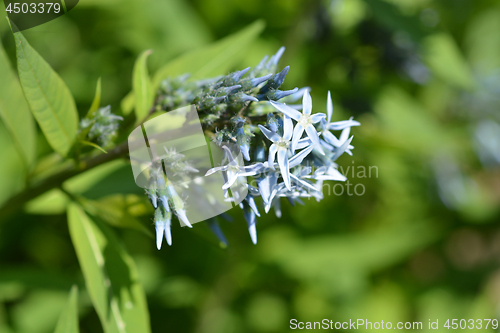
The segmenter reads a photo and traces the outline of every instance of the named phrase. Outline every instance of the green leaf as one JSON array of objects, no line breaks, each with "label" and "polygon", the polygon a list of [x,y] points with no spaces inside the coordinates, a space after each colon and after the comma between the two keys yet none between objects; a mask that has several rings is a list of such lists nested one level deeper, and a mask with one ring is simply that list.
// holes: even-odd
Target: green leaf
[{"label": "green leaf", "polygon": [[78,115],[74,100],[69,90],[63,81],[54,71],[46,61],[32,48],[24,37],[21,32],[15,32],[14,34],[16,45],[18,69],[21,85],[32,112],[52,148],[61,155],[66,156],[71,148],[77,132]]},{"label": "green leaf", "polygon": [[140,197],[133,195],[116,194],[108,196],[96,201],[87,199],[80,197],[80,202],[84,208],[88,213],[101,219],[105,222],[113,226],[123,228],[128,228],[140,231],[151,237],[154,237],[152,233],[132,215],[134,209],[142,210]]},{"label": "green leaf", "polygon": [[101,101],[101,78],[99,78],[97,82],[95,96],[88,113],[88,117],[90,117],[91,118],[95,112],[99,109]]},{"label": "green leaf", "polygon": [[428,37],[424,40],[425,60],[428,65],[434,74],[446,82],[458,88],[466,89],[470,89],[474,87],[474,80],[470,69],[455,41],[449,34],[444,33],[440,33]]},{"label": "green leaf", "polygon": [[58,321],[55,331],[55,333],[79,333],[78,314],[78,289],[76,285],[71,288],[69,299]]},{"label": "green leaf", "polygon": [[263,21],[259,20],[250,25],[244,29],[217,42],[207,46],[189,52],[175,59],[159,69],[154,76],[153,81],[153,87],[158,87],[160,82],[167,77],[180,75],[186,73],[191,73],[191,77],[197,79],[207,78],[225,73],[230,70],[242,58],[238,57],[245,54],[242,52],[263,30],[265,25]]},{"label": "green leaf", "polygon": [[107,154],[108,152],[104,149],[98,145],[94,143],[84,140],[80,140],[79,142],[84,145],[90,146],[95,148],[101,151],[102,152]]},{"label": "green leaf", "polygon": [[138,274],[134,262],[119,242],[113,231],[105,225],[92,221],[78,205],[71,203],[68,209],[68,221],[70,234],[85,280],[88,292],[102,324],[105,333],[116,333],[136,332],[147,333],[151,331],[148,310],[144,291],[138,280]]},{"label": "green leaf", "polygon": [[120,104],[120,106],[124,115],[129,115],[134,109],[135,100],[134,96],[133,91],[131,91],[123,98]]},{"label": "green leaf", "polygon": [[20,154],[26,170],[32,166],[36,155],[36,144],[35,137],[36,131],[34,122],[30,112],[29,106],[24,96],[18,80],[10,65],[9,61],[1,43],[0,44],[0,78],[2,78],[2,87],[0,90],[0,117],[9,132],[16,147]]},{"label": "green leaf", "polygon": [[140,121],[144,119],[148,114],[151,107],[153,103],[154,95],[150,78],[148,73],[147,66],[147,58],[153,52],[150,50],[145,50],[138,58],[134,66],[133,75],[133,80],[132,84],[135,97],[135,111],[137,120]]}]

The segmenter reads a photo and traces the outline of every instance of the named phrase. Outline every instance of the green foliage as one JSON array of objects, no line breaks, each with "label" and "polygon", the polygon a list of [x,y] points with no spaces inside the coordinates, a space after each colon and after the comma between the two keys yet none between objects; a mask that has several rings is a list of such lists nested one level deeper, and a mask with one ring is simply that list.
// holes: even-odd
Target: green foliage
[{"label": "green foliage", "polygon": [[56,327],[54,333],[78,333],[80,332],[78,324],[78,290],[77,286],[73,286],[71,289],[67,304],[62,312]]},{"label": "green foliage", "polygon": [[153,102],[154,96],[154,92],[150,78],[148,73],[147,64],[147,58],[152,52],[151,50],[147,50],[142,53],[137,60],[134,67],[133,78],[133,90],[135,98],[135,112],[137,120],[141,121],[147,117],[151,108]]},{"label": "green foliage", "polygon": [[150,332],[149,316],[144,291],[138,280],[137,272],[133,261],[118,241],[112,230],[91,220],[77,204],[71,204],[68,208],[68,221],[70,233],[85,279],[87,288],[105,333],[120,332]]},{"label": "green foliage", "polygon": [[157,87],[162,80],[168,77],[176,76],[190,72],[192,78],[199,79],[212,77],[218,75],[224,74],[232,68],[241,59],[242,53],[259,34],[263,31],[264,27],[263,21],[257,21],[235,34],[227,37],[211,45],[189,52],[161,67],[156,73],[153,78],[153,87]]},{"label": "green foliage", "polygon": [[[76,332],[288,332],[290,317],[305,321],[331,319],[338,322],[362,317],[373,321],[423,321],[453,318],[492,318],[497,316],[498,293],[499,183],[498,164],[483,164],[475,135],[477,120],[500,121],[498,96],[500,57],[500,6],[488,0],[453,2],[446,0],[324,0],[315,2],[211,0],[143,0],[106,1],[86,0],[57,20],[12,36],[5,21],[0,22],[0,162],[0,332],[21,333]],[[188,73],[190,83],[256,64],[264,55],[274,53],[282,44],[288,48],[283,62],[291,66],[283,89],[310,85],[316,111],[325,111],[324,95],[330,89],[334,100],[334,119],[352,115],[363,125],[353,130],[355,155],[338,162],[352,185],[364,185],[362,196],[343,194],[330,193],[323,202],[293,207],[283,200],[283,218],[277,221],[271,213],[258,222],[259,244],[252,246],[237,210],[228,212],[236,222],[220,224],[230,243],[224,251],[204,223],[198,223],[190,231],[174,223],[175,245],[158,252],[150,236],[153,227],[151,206],[133,180],[127,159],[108,160],[138,121],[149,113],[148,104],[162,80]],[[105,147],[108,154],[81,146],[86,134],[77,135],[77,109],[90,117],[104,104],[116,109],[121,99],[124,118],[116,146]],[[441,158],[452,160],[459,173],[444,196],[439,187],[435,169]],[[359,176],[357,167],[377,167],[376,177]],[[96,157],[104,162],[90,170],[86,169]],[[18,75],[10,68],[17,58]]]},{"label": "green foliage", "polygon": [[35,127],[34,122],[29,110],[29,107],[24,97],[18,80],[10,66],[9,61],[1,43],[0,44],[0,77],[2,77],[2,89],[0,89],[0,116],[4,125],[7,127],[14,143],[21,155],[26,172],[31,169],[35,160],[36,153],[35,138]]},{"label": "green foliage", "polygon": [[77,132],[78,115],[73,97],[65,84],[59,76],[41,56],[32,48],[24,37],[21,32],[15,32],[14,35],[16,43],[17,65],[21,84],[26,98],[34,116],[52,148],[59,153],[64,156],[68,154],[74,142]]}]

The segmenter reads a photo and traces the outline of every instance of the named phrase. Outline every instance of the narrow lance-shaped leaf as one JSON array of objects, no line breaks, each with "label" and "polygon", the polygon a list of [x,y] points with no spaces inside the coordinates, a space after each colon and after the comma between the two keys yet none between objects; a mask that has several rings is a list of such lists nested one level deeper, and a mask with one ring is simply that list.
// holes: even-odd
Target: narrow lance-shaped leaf
[{"label": "narrow lance-shaped leaf", "polygon": [[[224,38],[219,41],[184,54],[171,61],[159,69],[153,77],[152,82],[153,93],[158,88],[161,81],[168,77],[181,75],[186,73],[190,73],[192,78],[201,79],[215,76],[226,73],[241,60],[245,48],[249,46],[251,42],[257,38],[264,28],[264,21],[257,21],[244,29]],[[121,104],[122,110],[125,115],[129,114],[133,110],[134,92],[130,92],[123,100]]]},{"label": "narrow lance-shaped leaf", "polygon": [[99,108],[100,107],[101,99],[101,78],[99,78],[97,82],[95,96],[88,113],[88,117],[92,117]]},{"label": "narrow lance-shaped leaf", "polygon": [[[99,78],[97,82],[95,95],[94,99],[86,116],[85,115],[85,119],[92,119],[98,110],[100,106],[101,100],[101,78]],[[86,144],[85,138],[86,138],[91,128],[91,126],[89,126],[83,130],[79,133],[79,139],[80,143],[85,144]],[[95,145],[97,149],[102,150],[102,148],[94,144],[90,144],[91,146]]]},{"label": "narrow lance-shaped leaf", "polygon": [[56,328],[54,332],[57,333],[79,333],[78,314],[78,289],[76,285],[71,288],[71,289],[68,301],[59,318]]},{"label": "narrow lance-shaped leaf", "polygon": [[135,109],[136,117],[138,121],[142,121],[147,116],[150,109],[153,103],[154,96],[151,81],[148,73],[147,66],[147,58],[152,52],[151,50],[147,50],[140,54],[134,66],[133,75],[133,88],[135,99]]},{"label": "narrow lance-shaped leaf", "polygon": [[153,86],[157,87],[162,80],[170,76],[180,75],[186,73],[191,73],[193,78],[200,79],[223,74],[229,70],[242,59],[237,55],[243,55],[242,50],[258,37],[264,28],[264,22],[259,20],[242,30],[206,47],[189,52],[175,59],[159,69],[156,73],[153,79]]},{"label": "narrow lance-shaped leaf", "polygon": [[27,170],[32,166],[35,159],[36,151],[35,135],[36,131],[33,119],[27,102],[24,96],[19,82],[10,65],[9,61],[1,43],[0,44],[0,77],[2,82],[2,86],[0,90],[0,117],[10,134]]},{"label": "narrow lance-shaped leaf", "polygon": [[147,333],[151,331],[149,321],[149,317],[144,290],[138,281],[138,274],[134,263],[132,259],[118,241],[116,236],[110,228],[103,224],[92,221],[77,204],[71,203],[68,208],[68,221],[70,234],[85,280],[88,292],[102,324],[105,333],[132,333],[136,332]]},{"label": "narrow lance-shaped leaf", "polygon": [[71,148],[77,133],[78,119],[78,114],[74,100],[68,88],[62,80],[42,57],[32,48],[24,37],[21,32],[14,32],[16,46],[19,78],[26,98],[34,116],[52,148],[61,155],[66,156]]}]

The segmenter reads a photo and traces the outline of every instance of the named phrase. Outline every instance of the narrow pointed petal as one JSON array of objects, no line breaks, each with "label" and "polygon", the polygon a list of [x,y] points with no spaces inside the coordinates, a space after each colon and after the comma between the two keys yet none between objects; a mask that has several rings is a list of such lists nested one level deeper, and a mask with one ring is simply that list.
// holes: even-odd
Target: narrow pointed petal
[{"label": "narrow pointed petal", "polygon": [[258,99],[252,96],[242,93],[239,100],[242,102],[251,101],[256,102],[260,101]]},{"label": "narrow pointed petal", "polygon": [[331,95],[330,91],[328,91],[327,102],[327,121],[328,125],[330,123],[333,112],[333,105],[331,97]]},{"label": "narrow pointed petal", "polygon": [[227,170],[229,166],[227,164],[226,166],[222,166],[213,168],[208,170],[205,175],[206,176],[208,176],[214,174],[216,172],[221,171],[225,171]]},{"label": "narrow pointed petal", "polygon": [[322,146],[323,147],[330,151],[333,151],[334,147],[328,143],[324,140],[320,139],[320,143]]},{"label": "narrow pointed petal", "polygon": [[291,146],[292,153],[293,151],[294,153],[297,148],[297,145],[302,136],[304,131],[304,127],[299,123],[297,123],[294,129],[292,141]]},{"label": "narrow pointed petal", "polygon": [[338,147],[343,143],[335,137],[331,132],[327,131],[323,131],[322,133],[323,137],[327,143],[336,147]]},{"label": "narrow pointed petal", "polygon": [[261,131],[266,137],[268,139],[272,142],[276,142],[280,138],[278,134],[274,132],[271,131],[262,125],[258,125],[258,126]]},{"label": "narrow pointed petal", "polygon": [[298,89],[297,87],[293,88],[295,89],[282,91],[280,90],[275,90],[273,94],[270,95],[270,99],[280,100],[281,99],[294,94],[298,91]]},{"label": "narrow pointed petal", "polygon": [[266,81],[271,77],[272,77],[272,74],[267,74],[267,75],[257,78],[251,79],[251,83],[253,87],[257,86],[262,83]]},{"label": "narrow pointed petal", "polygon": [[310,115],[312,111],[312,100],[310,95],[308,91],[307,90],[304,92],[303,101],[303,114],[308,115]]},{"label": "narrow pointed petal", "polygon": [[300,139],[297,144],[295,148],[296,148],[296,150],[305,148],[311,145],[312,143],[312,142],[307,136],[306,138]]},{"label": "narrow pointed petal", "polygon": [[[308,136],[311,140],[313,144],[319,151],[320,148],[322,153],[322,151],[321,146],[320,146],[318,133],[313,125],[308,125],[305,129]],[[324,151],[323,154],[324,156]]]},{"label": "narrow pointed petal", "polygon": [[293,125],[292,121],[290,117],[286,115],[284,115],[283,118],[283,124],[284,122],[283,129],[284,127],[283,139],[288,140],[289,140],[292,138],[293,130]]},{"label": "narrow pointed petal", "polygon": [[285,48],[283,45],[276,53],[276,54],[271,57],[270,61],[273,66],[277,66],[277,65],[285,50]]},{"label": "narrow pointed petal", "polygon": [[322,113],[316,113],[311,116],[312,123],[317,123],[319,122],[326,117],[326,115]]},{"label": "narrow pointed petal", "polygon": [[238,177],[238,174],[234,172],[228,172],[228,180],[227,182],[223,184],[222,189],[225,190],[229,189],[236,181]]},{"label": "narrow pointed petal", "polygon": [[162,245],[163,237],[165,229],[165,222],[163,221],[157,221],[156,223],[155,221],[156,237],[156,241],[157,249],[160,250]]},{"label": "narrow pointed petal", "polygon": [[260,217],[260,214],[257,208],[254,198],[251,196],[247,196],[247,201],[250,207],[257,216]]},{"label": "narrow pointed petal", "polygon": [[275,170],[274,165],[275,156],[277,151],[277,146],[274,144],[270,146],[269,152],[268,163],[270,168],[274,170]]},{"label": "narrow pointed petal", "polygon": [[240,171],[241,170],[246,173],[249,172],[249,173],[251,172],[256,173],[264,167],[263,163],[259,162],[257,163],[255,163],[249,166],[246,166],[240,167]]},{"label": "narrow pointed petal", "polygon": [[162,196],[161,198],[160,196],[160,201],[166,212],[169,212],[170,211],[168,203],[168,200],[166,196]]},{"label": "narrow pointed petal", "polygon": [[156,194],[149,194],[149,199],[151,203],[156,210],[157,207],[157,199]]},{"label": "narrow pointed petal", "polygon": [[338,121],[339,122],[329,123],[328,125],[328,129],[331,130],[341,130],[348,127],[356,126],[360,126],[360,123],[351,119],[350,120]]},{"label": "narrow pointed petal", "polygon": [[297,154],[292,157],[289,161],[289,167],[292,168],[302,163],[302,162],[307,155],[314,149],[314,145],[311,145],[301,151]]},{"label": "narrow pointed petal", "polygon": [[177,216],[184,224],[190,228],[192,228],[192,226],[188,219],[184,210],[176,210],[176,212],[175,212]]},{"label": "narrow pointed petal", "polygon": [[242,77],[249,71],[251,67],[248,67],[244,69],[233,74],[232,78],[236,81],[239,81],[241,78]]},{"label": "narrow pointed petal", "polygon": [[170,221],[167,221],[165,227],[165,238],[167,242],[167,243],[170,247],[172,244],[171,228],[171,224]]},{"label": "narrow pointed petal", "polygon": [[276,82],[276,83],[278,87],[284,82],[285,78],[289,71],[290,67],[291,66],[287,66],[277,75]]},{"label": "narrow pointed petal", "polygon": [[347,128],[346,128],[342,131],[340,136],[339,141],[343,143],[349,138],[350,131],[350,127],[349,127]]},{"label": "narrow pointed petal", "polygon": [[289,166],[287,152],[287,151],[282,149],[278,151],[278,162],[283,179],[288,190],[291,190],[290,177]]},{"label": "narrow pointed petal", "polygon": [[246,144],[239,146],[244,159],[247,161],[250,161],[249,150],[249,146]]},{"label": "narrow pointed petal", "polygon": [[300,119],[301,115],[302,114],[298,111],[292,108],[291,108],[285,104],[272,101],[269,102],[278,110],[284,114],[288,115],[288,116],[297,121]]},{"label": "narrow pointed petal", "polygon": [[226,146],[225,145],[221,147],[224,149],[225,156],[228,158],[229,162],[233,162],[234,160],[234,158],[232,154],[230,149]]},{"label": "narrow pointed petal", "polygon": [[308,182],[301,179],[292,174],[290,174],[291,179],[296,183],[303,187],[306,187],[311,190],[315,191],[316,189],[313,185]]},{"label": "narrow pointed petal", "polygon": [[257,236],[256,227],[256,223],[252,223],[254,224],[249,224],[248,227],[249,233],[253,244],[257,244]]},{"label": "narrow pointed petal", "polygon": [[337,148],[334,155],[332,156],[330,160],[333,162],[341,156],[349,146],[351,141],[352,141],[353,137],[352,137],[344,143],[339,147]]}]

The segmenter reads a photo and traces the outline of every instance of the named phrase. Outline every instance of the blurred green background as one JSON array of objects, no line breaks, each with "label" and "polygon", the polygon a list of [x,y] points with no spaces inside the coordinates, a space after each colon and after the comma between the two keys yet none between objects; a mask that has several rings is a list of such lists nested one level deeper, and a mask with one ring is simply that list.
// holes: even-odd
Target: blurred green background
[{"label": "blurred green background", "polygon": [[[102,77],[103,105],[111,104],[113,112],[120,113],[120,102],[130,90],[134,60],[145,49],[155,50],[150,59],[150,72],[178,56],[231,34],[262,18],[266,25],[262,35],[239,55],[234,70],[256,65],[265,54],[273,54],[282,44],[287,48],[278,68],[292,66],[283,88],[310,86],[316,112],[325,112],[327,90],[332,91],[336,121],[353,116],[363,125],[352,129],[355,156],[343,155],[339,162],[353,186],[364,195],[327,195],[323,201],[308,200],[305,206],[292,207],[283,200],[283,218],[277,219],[272,212],[258,219],[258,244],[252,245],[240,209],[231,212],[236,221],[221,224],[230,246],[222,250],[204,222],[187,231],[173,223],[173,246],[157,251],[153,239],[138,230],[115,229],[136,264],[146,293],[153,332],[223,333],[228,332],[289,332],[289,320],[316,321],[326,318],[337,321],[362,318],[374,321],[423,321],[425,332],[428,320],[498,318],[500,294],[500,4],[494,0],[335,0],[331,1],[145,0],[81,0],[76,8],[59,19],[24,32],[28,41],[64,79],[74,96],[81,114],[92,104],[97,78]],[[0,332],[52,333],[72,284],[80,286],[80,327],[82,332],[103,332],[97,315],[91,304],[67,228],[64,202],[53,192],[38,202],[31,202],[20,213],[0,221]],[[118,197],[144,198],[125,162],[117,161],[89,181],[83,175],[68,185],[86,198],[106,202]],[[0,127],[0,204],[22,186],[3,123]],[[5,20],[0,20],[0,39],[15,65],[15,42]],[[37,141],[39,160],[51,150],[41,134]],[[152,232],[151,211],[137,217],[143,225]],[[373,167],[371,177],[358,173],[361,167]]]}]

